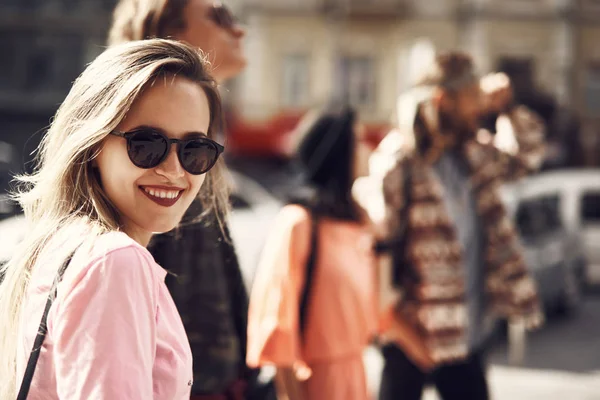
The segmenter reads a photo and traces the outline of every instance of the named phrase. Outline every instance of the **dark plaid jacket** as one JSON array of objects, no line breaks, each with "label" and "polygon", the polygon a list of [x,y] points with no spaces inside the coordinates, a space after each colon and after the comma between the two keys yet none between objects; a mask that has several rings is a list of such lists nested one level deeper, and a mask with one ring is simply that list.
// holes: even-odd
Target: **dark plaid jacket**
[{"label": "dark plaid jacket", "polygon": [[[236,379],[243,378],[252,381],[257,373],[245,367],[246,339],[248,300],[236,254],[230,239],[226,240],[214,216],[209,216],[201,222],[186,224],[172,232],[156,236],[150,245],[149,249],[158,263],[169,272],[166,282],[181,316],[189,339],[194,360],[194,383],[191,394],[213,394],[220,393]],[[194,204],[187,216],[198,215],[199,205]],[[226,226],[225,235],[230,236]]]}]

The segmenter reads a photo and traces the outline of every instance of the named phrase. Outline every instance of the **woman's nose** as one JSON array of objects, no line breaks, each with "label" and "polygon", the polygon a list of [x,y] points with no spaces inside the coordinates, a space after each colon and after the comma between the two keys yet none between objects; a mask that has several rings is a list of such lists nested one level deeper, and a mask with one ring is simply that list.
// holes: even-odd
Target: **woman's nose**
[{"label": "woman's nose", "polygon": [[232,26],[231,31],[232,35],[237,38],[243,38],[245,35],[246,33],[245,29],[239,24],[237,23]]},{"label": "woman's nose", "polygon": [[180,178],[185,175],[185,171],[182,166],[178,158],[176,146],[172,146],[170,150],[168,155],[164,161],[155,168],[156,172],[160,175],[164,176],[170,180],[175,180]]}]

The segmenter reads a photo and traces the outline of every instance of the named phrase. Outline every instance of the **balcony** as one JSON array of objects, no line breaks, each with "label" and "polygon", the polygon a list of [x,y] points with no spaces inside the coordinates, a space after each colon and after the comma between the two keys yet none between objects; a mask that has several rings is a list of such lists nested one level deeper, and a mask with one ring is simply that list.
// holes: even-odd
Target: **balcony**
[{"label": "balcony", "polygon": [[573,9],[576,5],[576,2],[571,0],[468,0],[463,2],[462,9],[463,14],[473,15],[494,18],[517,20],[528,20],[553,19],[570,14]]},{"label": "balcony", "polygon": [[241,0],[240,2],[244,13],[251,12],[262,12],[282,14],[315,13],[320,12],[323,8],[323,4],[326,0]]},{"label": "balcony", "polygon": [[380,18],[400,16],[405,12],[407,0],[241,0],[245,12],[251,11],[292,14],[305,13],[333,14],[346,17],[369,17]]},{"label": "balcony", "polygon": [[403,16],[406,12],[408,0],[325,0],[325,10],[332,12],[336,12],[347,17],[354,18],[391,18]]}]

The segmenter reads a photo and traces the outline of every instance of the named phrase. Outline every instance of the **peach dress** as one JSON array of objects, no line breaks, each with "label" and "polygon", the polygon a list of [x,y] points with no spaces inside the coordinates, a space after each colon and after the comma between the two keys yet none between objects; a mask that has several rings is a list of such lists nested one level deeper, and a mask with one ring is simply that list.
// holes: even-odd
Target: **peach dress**
[{"label": "peach dress", "polygon": [[251,366],[274,365],[279,367],[308,366],[313,374],[304,382],[309,400],[364,400],[368,398],[366,378],[363,362],[363,353],[377,329],[376,265],[371,249],[372,237],[367,230],[357,223],[324,219],[319,222],[318,252],[304,339],[299,334],[299,305],[305,279],[305,271],[310,249],[311,217],[304,208],[290,204],[282,209],[266,246],[255,280],[250,301],[247,362]]}]

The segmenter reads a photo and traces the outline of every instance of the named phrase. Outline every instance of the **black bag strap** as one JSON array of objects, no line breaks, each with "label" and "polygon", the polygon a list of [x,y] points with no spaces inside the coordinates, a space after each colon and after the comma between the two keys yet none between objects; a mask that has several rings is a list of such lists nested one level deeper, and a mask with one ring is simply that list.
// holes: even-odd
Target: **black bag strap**
[{"label": "black bag strap", "polygon": [[400,211],[400,226],[395,235],[389,239],[377,242],[375,245],[375,254],[391,253],[393,258],[392,277],[392,284],[397,287],[402,287],[402,282],[406,269],[407,234],[409,222],[409,212],[412,201],[412,173],[410,169],[410,161],[404,162],[403,175],[404,180],[403,187],[404,205]]},{"label": "black bag strap", "polygon": [[305,275],[305,280],[301,296],[299,320],[301,338],[303,337],[306,329],[307,317],[308,309],[310,305],[310,296],[312,290],[318,251],[318,227],[319,219],[315,212],[309,211],[311,215],[311,234],[309,255],[307,261]]},{"label": "black bag strap", "polygon": [[38,333],[34,342],[26,368],[19,392],[18,393],[17,400],[26,400],[28,395],[39,357],[42,345],[45,339],[47,332],[47,322],[48,314],[54,299],[56,297],[58,284],[62,279],[63,275],[71,261],[75,252],[73,252],[65,261],[58,271],[57,276],[51,288],[40,323]]}]

